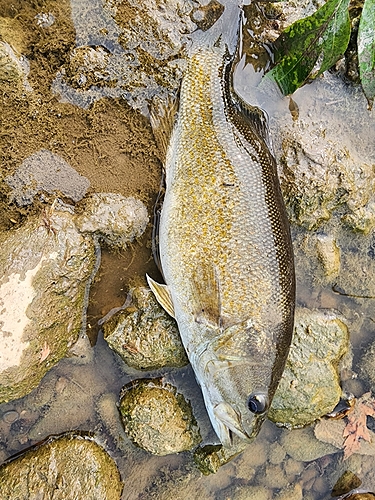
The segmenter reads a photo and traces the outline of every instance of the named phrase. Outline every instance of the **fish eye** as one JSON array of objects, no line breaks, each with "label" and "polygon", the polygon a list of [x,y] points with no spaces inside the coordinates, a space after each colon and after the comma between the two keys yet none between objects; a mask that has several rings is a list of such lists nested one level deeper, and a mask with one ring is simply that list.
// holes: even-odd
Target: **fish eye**
[{"label": "fish eye", "polygon": [[255,414],[261,414],[265,412],[267,410],[268,406],[268,400],[265,394],[261,393],[254,393],[249,396],[247,404],[250,411]]}]

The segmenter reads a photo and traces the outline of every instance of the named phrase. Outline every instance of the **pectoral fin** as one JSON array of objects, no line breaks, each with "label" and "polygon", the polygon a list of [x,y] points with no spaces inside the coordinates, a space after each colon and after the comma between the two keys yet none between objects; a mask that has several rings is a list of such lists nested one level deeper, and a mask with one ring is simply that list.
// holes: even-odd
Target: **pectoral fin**
[{"label": "pectoral fin", "polygon": [[222,326],[221,309],[220,284],[215,265],[210,266],[197,266],[196,270],[196,274],[194,277],[195,303],[199,306],[195,312],[195,321],[198,323],[203,323],[210,326],[212,328],[219,328]]},{"label": "pectoral fin", "polygon": [[164,284],[160,284],[155,281],[149,276],[146,273],[146,278],[149,286],[153,293],[154,293],[155,297],[159,303],[165,310],[169,315],[175,318],[174,308],[171,295],[168,286]]}]

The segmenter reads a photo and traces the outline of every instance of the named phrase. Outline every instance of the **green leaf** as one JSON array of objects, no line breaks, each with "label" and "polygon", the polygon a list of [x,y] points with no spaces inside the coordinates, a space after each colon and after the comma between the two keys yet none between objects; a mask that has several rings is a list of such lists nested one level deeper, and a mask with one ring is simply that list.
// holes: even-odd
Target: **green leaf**
[{"label": "green leaf", "polygon": [[357,40],[358,50],[358,57],[360,76],[363,90],[371,106],[375,95],[375,0],[366,0],[364,4],[358,30],[358,36]]},{"label": "green leaf", "polygon": [[333,65],[345,51],[348,45],[350,36],[350,21],[348,11],[349,0],[329,0],[312,15],[294,23],[281,34],[274,44],[275,49],[274,56],[274,67],[267,75],[271,77],[276,81],[284,95],[291,94],[297,89],[309,78],[314,78]]}]

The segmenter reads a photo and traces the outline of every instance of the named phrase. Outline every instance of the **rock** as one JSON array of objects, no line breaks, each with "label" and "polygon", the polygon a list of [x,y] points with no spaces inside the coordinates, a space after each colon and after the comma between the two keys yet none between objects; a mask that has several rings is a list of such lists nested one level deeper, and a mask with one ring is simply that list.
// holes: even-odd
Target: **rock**
[{"label": "rock", "polygon": [[292,485],[282,489],[277,495],[274,500],[303,500],[303,495],[302,486],[298,483],[293,485]]},{"label": "rock", "polygon": [[22,164],[18,167],[14,175],[6,177],[5,180],[12,189],[10,198],[20,206],[31,204],[38,193],[45,192],[51,195],[57,196],[61,193],[72,200],[76,202],[83,198],[90,184],[89,180],[76,172],[64,159],[48,150],[41,149],[24,160]]},{"label": "rock", "polygon": [[343,449],[345,439],[343,436],[344,431],[346,426],[346,422],[342,419],[337,420],[321,419],[314,427],[314,432],[315,436],[319,441],[330,444],[334,446],[338,449]]},{"label": "rock", "polygon": [[360,478],[355,474],[347,469],[340,477],[336,482],[332,489],[332,495],[336,497],[349,492],[353,489],[358,488],[362,482]]},{"label": "rock", "polygon": [[257,475],[258,482],[267,488],[272,489],[278,489],[286,488],[289,483],[288,479],[281,465],[266,464],[263,471]]},{"label": "rock", "polygon": [[[148,476],[141,493],[136,495],[136,500],[160,500],[193,499],[202,499],[207,497],[207,488],[202,480],[200,473],[192,464],[186,463],[178,464],[178,458],[177,462],[173,461],[173,466],[171,462],[161,467],[157,465],[153,467],[153,474],[150,476],[150,467],[145,466],[146,470],[137,468],[144,482],[144,478]],[[139,484],[140,480],[135,479],[135,484]],[[135,478],[138,472],[134,472]],[[129,498],[133,492],[132,489]],[[216,489],[218,484],[215,484]]]},{"label": "rock", "polygon": [[335,240],[332,235],[326,235],[320,234],[316,236],[316,249],[319,261],[320,261],[323,268],[324,274],[331,279],[337,277],[340,272],[340,250]]},{"label": "rock", "polygon": [[323,132],[315,130],[311,138],[311,144],[306,143],[302,135],[297,139],[284,140],[284,154],[281,159],[287,179],[288,187],[284,184],[287,195],[287,204],[293,207],[294,221],[310,229],[314,229],[330,219],[332,212],[343,206],[348,210],[344,218],[348,225],[367,234],[375,225],[375,201],[373,196],[375,181],[373,170],[371,164],[364,163],[362,159],[356,156],[354,150],[350,156],[347,151],[332,141],[326,139]]},{"label": "rock", "polygon": [[74,499],[97,500],[120,500],[122,489],[121,479],[116,465],[107,453],[98,444],[88,437],[72,434],[48,441],[42,445],[25,453],[16,459],[0,467],[0,497],[4,499],[15,500],[22,498],[34,499],[39,498],[52,498],[56,500]]},{"label": "rock", "polygon": [[277,465],[283,463],[285,458],[285,451],[279,443],[276,442],[271,444],[269,451],[269,462],[272,464]]},{"label": "rock", "polygon": [[244,451],[248,443],[241,441],[234,437],[234,444],[229,448],[225,448],[221,445],[205,445],[197,448],[194,453],[194,461],[200,470],[205,476],[217,472],[221,466],[227,463],[239,454]]},{"label": "rock", "polygon": [[272,403],[268,416],[272,421],[291,428],[306,425],[333,410],[340,398],[342,393],[338,371],[338,365],[341,358],[349,351],[349,336],[347,328],[336,312],[330,310],[320,311],[311,311],[307,309],[300,308],[295,311],[295,330],[285,369]]},{"label": "rock", "polygon": [[27,59],[16,51],[11,45],[3,41],[0,41],[0,81],[4,81],[16,85],[22,85],[26,90],[31,91],[32,89],[27,80],[27,77],[29,73],[29,64]]},{"label": "rock", "polygon": [[362,378],[367,381],[368,385],[371,387],[375,387],[375,342],[373,342],[365,349],[364,353],[361,357],[358,368],[359,368],[359,372]]},{"label": "rock", "polygon": [[[70,61],[62,67],[53,84],[54,91],[60,94],[64,101],[79,102],[81,106],[87,107],[95,101],[104,97],[123,97],[135,108],[141,109],[144,115],[148,115],[149,101],[156,95],[166,98],[170,92],[175,92],[179,87],[186,56],[185,48],[186,36],[197,28],[190,16],[197,4],[189,0],[185,0],[182,5],[180,0],[137,2],[104,0],[93,16],[75,16],[75,27],[77,39],[82,45],[71,52]],[[93,40],[101,40],[100,46],[91,44]]]},{"label": "rock", "polygon": [[[345,439],[343,436],[346,425],[345,420],[322,420],[315,425],[314,429],[314,433],[317,439],[324,443],[328,443],[334,446],[338,449],[343,449]],[[360,439],[360,448],[355,452],[362,455],[375,456],[375,432],[369,429],[365,429],[369,437],[369,441],[365,441],[364,439]]]},{"label": "rock", "polygon": [[228,495],[224,498],[229,498],[232,500],[272,500],[272,491],[269,489],[259,485],[256,486],[252,485],[244,486],[235,488],[231,488],[230,495]]},{"label": "rock", "polygon": [[222,445],[207,445],[202,447],[198,447],[194,454],[194,460],[199,469],[204,475],[215,474],[219,469],[225,462],[225,457],[224,460],[221,453],[223,449]]},{"label": "rock", "polygon": [[121,356],[128,365],[139,370],[154,369],[169,366],[185,366],[188,362],[178,331],[175,321],[157,304],[153,294],[148,288],[138,287],[130,289],[131,303],[124,309],[119,311],[103,324],[104,337],[110,347]]},{"label": "rock", "polygon": [[119,194],[111,193],[95,193],[86,200],[83,212],[77,216],[76,221],[77,226],[82,232],[86,232],[97,236],[99,240],[110,246],[122,249],[126,247],[129,242],[142,235],[147,225],[149,219],[146,207],[141,201],[131,197],[127,198]]},{"label": "rock", "polygon": [[94,85],[99,86],[106,85],[111,86],[116,85],[116,80],[112,78],[112,82],[110,75],[109,68],[107,68],[109,62],[110,54],[103,46],[82,46],[74,49],[70,55],[70,63],[67,69],[66,74],[68,83],[74,88],[79,88],[85,90],[87,90]]},{"label": "rock", "polygon": [[282,445],[287,454],[295,460],[305,462],[309,462],[329,454],[338,452],[339,450],[333,445],[319,441],[314,435],[314,430],[310,427],[302,429],[295,429],[291,431],[285,431],[282,436],[280,444]]},{"label": "rock", "polygon": [[[304,467],[303,462],[297,461],[290,457],[286,458],[283,462],[283,467],[289,482],[289,484],[294,483],[296,482],[296,478],[300,476],[304,469]],[[286,454],[285,450],[284,451]]]},{"label": "rock", "polygon": [[166,455],[190,450],[200,442],[201,438],[189,403],[186,402],[182,395],[177,393],[175,388],[169,384],[163,384],[162,379],[141,379],[124,386],[122,393],[119,407],[125,431],[136,445],[156,455]]},{"label": "rock", "polygon": [[88,287],[96,262],[94,245],[90,237],[80,234],[74,225],[72,215],[68,212],[58,212],[52,209],[38,216],[30,217],[20,228],[0,234],[0,291],[1,303],[0,314],[1,328],[0,335],[2,347],[0,354],[0,402],[22,397],[36,387],[46,372],[67,354],[68,350],[77,340],[81,332],[86,311]]}]

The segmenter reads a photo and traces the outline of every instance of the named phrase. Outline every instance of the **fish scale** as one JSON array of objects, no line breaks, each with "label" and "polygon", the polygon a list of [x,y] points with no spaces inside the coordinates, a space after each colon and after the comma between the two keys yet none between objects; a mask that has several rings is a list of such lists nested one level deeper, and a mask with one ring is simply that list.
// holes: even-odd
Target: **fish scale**
[{"label": "fish scale", "polygon": [[[166,192],[161,214],[159,232],[160,260],[167,288],[148,280],[162,306],[168,293],[168,309],[177,320],[181,337],[200,386],[213,427],[222,443],[229,447],[233,432],[245,439],[253,437],[258,431],[271,401],[284,367],[292,335],[294,304],[294,275],[293,256],[288,222],[278,180],[276,164],[267,142],[267,132],[262,112],[248,106],[235,96],[230,84],[232,62],[224,42],[213,46],[198,48],[191,56],[181,86],[179,111],[168,148],[165,164],[166,176]],[[249,398],[257,407],[258,400],[265,402],[262,411],[251,412]]]}]

